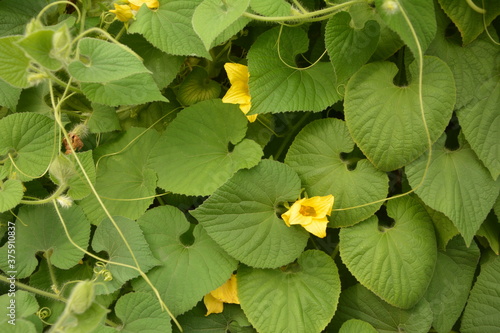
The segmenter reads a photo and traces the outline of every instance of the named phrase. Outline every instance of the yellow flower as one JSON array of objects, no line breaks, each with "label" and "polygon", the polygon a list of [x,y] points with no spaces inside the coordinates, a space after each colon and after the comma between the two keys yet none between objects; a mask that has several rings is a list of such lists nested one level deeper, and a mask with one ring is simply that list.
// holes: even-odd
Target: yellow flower
[{"label": "yellow flower", "polygon": [[309,232],[321,238],[325,238],[328,221],[327,215],[329,216],[333,207],[334,201],[333,195],[326,196],[317,196],[310,198],[304,198],[296,201],[290,208],[290,209],[281,216],[284,221],[288,226],[300,224]]},{"label": "yellow flower", "polygon": [[113,10],[109,10],[109,12],[114,13],[119,21],[126,22],[135,17],[130,6],[128,5],[119,5],[115,3],[114,4],[115,9]]},{"label": "yellow flower", "polygon": [[223,285],[204,296],[204,303],[207,309],[206,317],[207,316],[212,313],[221,313],[223,310],[223,303],[240,304],[237,293],[237,279],[235,274],[232,274],[229,280],[226,281]]},{"label": "yellow flower", "polygon": [[158,0],[128,0],[128,2],[130,6],[133,10],[139,10],[143,3],[144,4],[145,3],[149,9],[156,9],[159,7],[159,3]]},{"label": "yellow flower", "polygon": [[[222,99],[223,103],[239,104],[240,110],[246,115],[250,111],[251,105],[251,98],[249,92],[249,84],[248,86],[249,76],[248,67],[244,65],[232,63],[226,63],[224,67],[227,73],[231,86],[225,95]],[[250,122],[254,122],[258,116],[256,115],[246,116]]]}]

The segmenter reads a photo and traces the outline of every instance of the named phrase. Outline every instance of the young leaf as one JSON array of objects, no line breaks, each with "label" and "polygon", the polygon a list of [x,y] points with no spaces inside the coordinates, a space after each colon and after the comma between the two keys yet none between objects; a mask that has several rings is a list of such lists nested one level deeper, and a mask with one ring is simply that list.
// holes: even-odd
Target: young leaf
[{"label": "young leaf", "polygon": [[[69,241],[59,218],[53,206],[51,205],[26,206],[19,208],[18,218],[16,222],[16,267],[18,279],[30,276],[33,272],[38,264],[36,254],[41,251],[50,256],[51,263],[58,268],[68,269],[77,264],[79,260],[83,257],[83,253]],[[72,206],[60,210],[63,220],[65,221],[68,232],[74,242],[81,247],[87,248],[90,234],[90,225],[83,212],[78,206]],[[1,254],[0,261],[0,268],[4,271],[12,270],[12,267],[9,268],[7,261],[7,252],[8,244],[6,243],[0,250]]]},{"label": "young leaf", "polygon": [[309,68],[296,69],[295,57],[299,54],[307,51],[309,41],[305,32],[300,29],[282,28],[275,28],[261,34],[251,48],[248,55],[248,63],[250,76],[249,81],[250,94],[252,99],[252,108],[248,114],[271,113],[306,110],[313,111],[320,111],[333,104],[340,99],[336,89],[337,81],[333,67],[330,62],[320,62]]},{"label": "young leaf", "polygon": [[285,269],[261,269],[242,267],[238,270],[238,295],[243,309],[249,320],[259,332],[288,332],[292,333],[311,332],[319,332],[323,330],[331,319],[336,310],[340,292],[340,281],[335,263],[329,256],[319,250],[310,250],[301,254],[296,263],[291,264]]},{"label": "young leaf", "polygon": [[117,80],[101,83],[83,82],[81,85],[82,90],[86,97],[93,102],[110,106],[142,104],[155,101],[168,101],[161,93],[151,75],[147,73],[139,73]]},{"label": "young leaf", "polygon": [[49,118],[35,113],[16,113],[0,120],[0,157],[3,161],[3,165],[0,165],[0,170],[6,171],[9,174],[16,173],[18,179],[25,181],[40,177],[47,169],[52,158],[54,139],[53,121]]},{"label": "young leaf", "polygon": [[377,333],[378,331],[373,328],[373,326],[366,322],[358,319],[350,319],[343,323],[341,329],[340,327],[339,333]]},{"label": "young leaf", "polygon": [[[244,138],[247,128],[248,120],[236,105],[222,103],[220,100],[208,100],[184,109],[168,127],[156,144],[151,152],[149,164],[158,174],[158,186],[168,191],[188,195],[210,195],[240,169],[253,167],[260,161],[262,154],[262,149],[256,142]],[[196,126],[197,130],[193,132],[193,126]]]},{"label": "young leaf", "polygon": [[92,106],[93,111],[89,118],[87,123],[89,130],[93,133],[101,133],[108,132],[116,130],[121,130],[120,122],[115,109],[114,108],[96,103],[93,103]]},{"label": "young leaf", "polygon": [[68,72],[77,80],[81,82],[99,82],[103,83],[123,79],[134,74],[149,73],[138,56],[129,49],[123,45],[114,44],[106,41],[93,38],[83,38],[78,44],[79,58],[68,65]]},{"label": "young leaf", "polygon": [[431,327],[433,314],[429,304],[424,298],[412,308],[407,310],[398,308],[390,305],[382,300],[359,283],[342,292],[337,312],[332,320],[333,328],[337,330],[342,323],[354,318],[365,321],[373,326],[379,332],[390,332],[399,333],[403,328],[405,333],[427,333]]},{"label": "young leaf", "polygon": [[[378,168],[385,171],[394,170],[408,164],[417,158],[428,149],[427,137],[420,109],[417,62],[413,62],[410,66],[410,76],[412,80],[409,85],[401,87],[395,85],[393,81],[398,69],[392,62],[376,62],[365,65],[350,79],[346,89],[345,100],[345,115],[346,123],[354,140],[370,161]],[[455,87],[452,73],[446,64],[438,58],[425,56],[424,62],[422,98],[426,120],[431,141],[437,140],[447,126],[452,114],[455,101]]]},{"label": "young leaf", "polygon": [[497,256],[481,266],[481,271],[471,292],[461,322],[461,332],[466,333],[494,333],[500,331],[500,286],[498,283],[498,277],[500,274],[500,258]]},{"label": "young leaf", "polygon": [[6,37],[0,38],[0,79],[2,79],[14,87],[23,88],[29,87],[28,76],[28,72],[27,70],[30,63],[30,59],[25,54],[23,50],[16,44],[22,37],[20,36],[8,36]]},{"label": "young leaf", "polygon": [[132,23],[129,30],[130,33],[140,33],[154,46],[167,53],[174,55],[187,55],[211,58],[202,41],[193,29],[192,23],[192,19],[195,9],[203,0],[159,0],[159,9],[152,11],[143,5],[137,14],[137,20]]},{"label": "young leaf", "polygon": [[[136,263],[129,249],[115,227],[109,219],[103,220],[96,230],[92,242],[92,248],[97,252],[106,251],[108,256],[108,260],[119,263],[137,267],[138,263],[142,271],[146,272],[153,267],[159,264],[158,260],[154,258],[141,230],[135,221],[119,216],[113,218],[120,229],[135,257]],[[133,268],[125,267],[113,264],[106,264],[106,268],[111,274],[114,279],[95,285],[95,295],[108,294],[118,289],[127,281],[135,277],[139,276],[139,272]]]},{"label": "young leaf", "polygon": [[53,39],[54,31],[50,30],[39,30],[28,35],[22,39],[17,43],[25,52],[30,58],[44,67],[52,71],[56,71],[62,67],[62,63],[57,59],[51,56],[51,52],[53,47]]},{"label": "young leaf", "polygon": [[474,241],[468,249],[461,237],[456,237],[448,243],[446,251],[438,251],[437,261],[433,276],[428,288],[424,297],[430,304],[434,317],[433,326],[436,331],[442,333],[447,333],[451,331],[453,326],[462,312],[468,297],[480,255],[479,249]]},{"label": "young leaf", "polygon": [[275,268],[289,263],[298,257],[305,247],[308,237],[307,233],[303,228],[295,226],[287,227],[284,221],[277,216],[278,206],[287,201],[293,202],[299,197],[301,185],[298,175],[288,166],[278,162],[267,160],[263,160],[255,167],[249,170],[241,170],[219,188],[199,207],[191,213],[202,225],[210,236],[225,250],[234,258],[248,265],[263,268]]},{"label": "young leaf", "polygon": [[436,261],[436,243],[433,225],[429,216],[422,205],[414,198],[407,196],[387,202],[387,214],[396,221],[392,227],[379,226],[378,218],[374,216],[354,226],[341,229],[339,237],[340,255],[344,263],[357,280],[384,300],[390,304],[404,309],[408,309],[416,305],[423,296],[431,279]]},{"label": "young leaf", "polygon": [[[472,239],[494,204],[500,190],[500,180],[494,181],[487,169],[483,166],[469,146],[464,143],[459,149],[451,151],[444,146],[446,138],[444,134],[433,146],[431,163],[425,179],[421,186],[415,191],[428,206],[443,213],[450,218],[462,235],[467,245],[471,243]],[[414,188],[421,182],[427,161],[427,153],[405,168],[410,185]]]},{"label": "young leaf", "polygon": [[249,5],[250,0],[227,0],[223,2],[216,0],[203,0],[195,9],[192,19],[193,29],[200,37],[204,44],[206,49],[210,50],[212,43],[217,37],[220,34],[240,17],[245,12]]},{"label": "young leaf", "polygon": [[[386,173],[376,169],[367,159],[356,161],[355,168],[351,169],[352,165],[342,159],[341,154],[353,151],[355,146],[344,122],[338,119],[331,118],[312,122],[308,125],[297,135],[286,156],[285,162],[295,170],[301,179],[303,187],[309,196],[321,196],[333,194],[335,198],[335,208],[341,208],[350,207],[381,199],[387,197],[389,180]],[[372,215],[378,210],[382,203],[347,211],[332,212],[329,227],[340,227],[349,226],[366,219]]]},{"label": "young leaf", "polygon": [[[161,206],[148,211],[137,221],[143,232],[146,240],[150,246],[154,256],[161,261],[160,265],[154,268],[147,274],[152,283],[156,286],[167,305],[174,315],[179,315],[192,308],[206,294],[225,283],[237,266],[237,261],[232,258],[211,239],[201,225],[192,226],[186,219],[183,213],[177,208],[170,206]],[[134,289],[138,291],[150,291],[150,287],[141,279],[133,282]],[[187,238],[192,238],[190,242]]]},{"label": "young leaf", "polygon": [[250,5],[251,9],[261,15],[268,16],[288,16],[292,15],[292,7],[290,3],[285,0],[251,0]]}]

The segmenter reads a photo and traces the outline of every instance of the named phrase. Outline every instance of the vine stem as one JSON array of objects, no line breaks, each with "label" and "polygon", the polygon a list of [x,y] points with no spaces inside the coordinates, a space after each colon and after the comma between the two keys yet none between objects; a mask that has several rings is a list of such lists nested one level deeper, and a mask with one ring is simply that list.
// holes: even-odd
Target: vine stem
[{"label": "vine stem", "polygon": [[365,0],[354,0],[345,3],[330,7],[311,12],[307,12],[302,14],[298,14],[289,16],[271,16],[267,17],[267,16],[258,15],[247,12],[243,13],[243,16],[255,20],[269,22],[275,22],[298,21],[306,21],[309,19],[313,19],[319,16],[327,15],[339,10],[349,7],[354,4],[359,3],[365,3]]},{"label": "vine stem", "polygon": [[[173,315],[162,299],[157,289],[142,270],[136,257],[130,245],[122,231],[104,204],[83,165],[80,159],[77,155],[72,145],[68,145],[74,157],[84,176],[86,181],[97,200],[100,206],[103,210],[105,214],[110,220],[126,247],[130,254],[135,266],[112,262],[101,258],[98,259],[104,262],[130,268],[136,270],[143,277],[146,282],[152,289],[160,304],[161,308],[166,310],[169,315],[181,332],[183,332],[182,328],[177,320]],[[54,97],[52,84],[50,84],[51,103],[54,110],[54,118],[62,133],[67,142],[71,142],[67,131],[61,121],[59,107],[60,109],[60,103],[56,103]],[[86,254],[91,255],[91,253],[80,247],[75,243],[74,243],[69,235],[62,216],[55,200],[52,200],[60,220],[64,227],[66,235],[72,244]],[[63,95],[63,99],[68,90],[66,89]],[[71,79],[69,80],[68,85],[71,83]],[[92,255],[95,259],[98,256]]]},{"label": "vine stem", "polygon": [[[33,287],[23,283],[16,280],[14,283],[19,288],[24,290],[44,297],[62,302],[67,302],[67,300],[63,297],[59,295],[42,290]],[[0,281],[6,283],[10,284],[11,280],[6,277],[7,276],[1,275],[0,276]]]}]

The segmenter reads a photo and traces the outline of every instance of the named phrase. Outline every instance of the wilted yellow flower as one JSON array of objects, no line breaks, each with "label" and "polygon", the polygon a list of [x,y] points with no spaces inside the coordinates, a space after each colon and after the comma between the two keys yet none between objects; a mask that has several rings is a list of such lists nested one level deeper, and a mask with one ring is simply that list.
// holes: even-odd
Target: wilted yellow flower
[{"label": "wilted yellow flower", "polygon": [[329,216],[333,207],[334,201],[333,195],[326,196],[317,196],[310,198],[305,198],[298,200],[292,205],[288,211],[281,215],[282,218],[288,226],[300,224],[309,232],[321,238],[325,238],[328,221],[327,215]]},{"label": "wilted yellow flower", "polygon": [[126,22],[135,17],[130,6],[128,5],[119,5],[115,3],[114,4],[115,9],[113,10],[109,10],[109,12],[114,13],[119,21]]},{"label": "wilted yellow flower", "polygon": [[[249,84],[248,86],[249,76],[248,67],[244,65],[232,63],[226,63],[224,67],[227,73],[231,86],[225,95],[222,99],[223,103],[239,104],[241,111],[246,115],[250,111],[251,105],[251,98],[249,92]],[[250,122],[254,122],[258,116],[256,115],[246,116]]]},{"label": "wilted yellow flower", "polygon": [[158,0],[128,0],[128,2],[130,6],[133,10],[139,10],[143,3],[144,4],[145,3],[148,8],[151,9],[156,9],[159,7],[159,3]]},{"label": "wilted yellow flower", "polygon": [[240,304],[237,293],[237,279],[235,274],[232,274],[229,280],[226,281],[223,285],[204,296],[204,303],[207,309],[206,317],[207,316],[212,313],[221,313],[223,310],[223,303]]}]

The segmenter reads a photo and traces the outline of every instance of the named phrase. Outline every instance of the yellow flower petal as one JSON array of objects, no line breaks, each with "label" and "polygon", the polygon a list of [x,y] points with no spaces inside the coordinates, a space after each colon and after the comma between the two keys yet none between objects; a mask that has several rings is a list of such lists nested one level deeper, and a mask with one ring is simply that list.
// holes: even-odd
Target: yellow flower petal
[{"label": "yellow flower petal", "polygon": [[[240,104],[240,109],[245,115],[249,112],[251,108],[251,98],[249,92],[249,88],[248,84],[249,76],[248,67],[244,65],[232,63],[226,63],[224,67],[227,73],[231,86],[226,93],[222,100],[223,103]],[[258,115],[247,116],[247,118],[250,122],[254,122]]]},{"label": "yellow flower petal", "polygon": [[248,67],[244,65],[240,64],[232,63],[226,63],[224,66],[225,69],[231,84],[233,85],[237,83],[238,82],[245,83],[248,87],[248,80],[249,76]]},{"label": "yellow flower petal", "polygon": [[223,302],[219,300],[214,297],[209,293],[210,294],[205,295],[203,300],[205,305],[207,309],[207,313],[204,315],[207,316],[212,313],[221,313],[223,310]]},{"label": "yellow flower petal", "polygon": [[126,5],[119,5],[115,3],[114,5],[115,9],[113,10],[109,10],[109,12],[114,13],[119,21],[126,22],[127,22],[134,17],[134,15],[130,6]]},{"label": "yellow flower petal", "polygon": [[311,223],[307,225],[303,225],[304,228],[310,233],[311,233],[320,238],[324,238],[326,236],[326,232],[328,221],[327,217],[320,219],[314,219]]},{"label": "yellow flower petal", "polygon": [[156,9],[159,7],[159,3],[158,0],[128,0],[128,2],[130,6],[133,10],[139,10],[143,3],[144,4],[145,3],[148,8],[152,9]]},{"label": "yellow flower petal", "polygon": [[240,304],[239,301],[237,291],[237,280],[236,275],[232,274],[229,280],[228,280],[221,286],[210,293],[213,297],[225,303]]},{"label": "yellow flower petal", "polygon": [[330,215],[334,202],[334,198],[332,194],[327,196],[315,196],[317,197],[299,199],[281,216],[287,226],[300,224],[309,232],[321,238],[326,237],[326,228],[328,221],[327,215]]},{"label": "yellow flower petal", "polygon": [[250,97],[246,88],[240,83],[231,86],[226,93],[222,100],[223,103],[240,104],[249,104],[250,102]]}]

